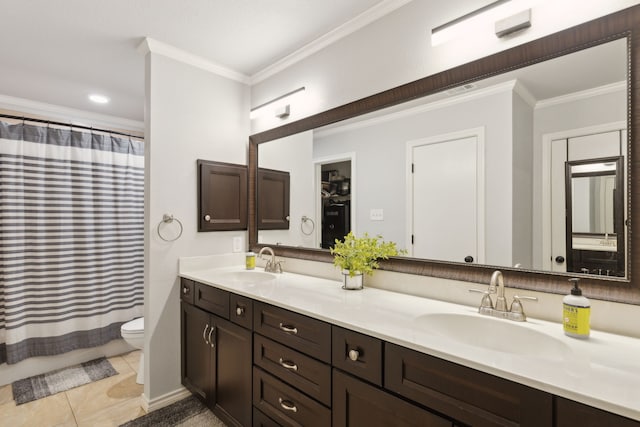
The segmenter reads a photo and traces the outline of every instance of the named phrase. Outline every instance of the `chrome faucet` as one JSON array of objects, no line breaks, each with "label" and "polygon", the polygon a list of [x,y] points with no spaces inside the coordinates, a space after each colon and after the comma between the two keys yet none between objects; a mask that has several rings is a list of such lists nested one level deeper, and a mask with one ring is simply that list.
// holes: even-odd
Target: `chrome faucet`
[{"label": "chrome faucet", "polygon": [[265,272],[278,273],[283,273],[282,268],[281,261],[276,262],[275,255],[273,249],[265,246],[259,252],[258,257],[262,259],[263,252],[269,252],[271,255],[271,259],[266,262],[265,268]]},{"label": "chrome faucet", "polygon": [[[514,296],[511,306],[507,309],[507,302],[504,293],[504,279],[501,271],[497,270],[492,273],[489,285],[488,290],[470,289],[470,292],[482,293],[483,295],[478,311],[480,314],[517,321],[526,321],[526,316],[523,309],[522,300],[528,300],[537,301],[538,298],[526,296]],[[491,298],[492,293],[497,295],[495,307]]]}]

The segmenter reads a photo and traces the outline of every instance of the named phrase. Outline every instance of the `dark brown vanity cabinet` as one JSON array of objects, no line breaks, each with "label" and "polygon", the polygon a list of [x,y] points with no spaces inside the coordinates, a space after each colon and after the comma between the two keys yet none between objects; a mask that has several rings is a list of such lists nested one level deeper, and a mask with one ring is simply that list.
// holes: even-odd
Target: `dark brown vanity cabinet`
[{"label": "dark brown vanity cabinet", "polygon": [[605,426],[640,427],[639,422],[550,394],[530,387],[290,311],[183,278],[181,285],[182,341],[182,379],[185,386],[204,401],[227,425],[280,426],[443,426],[511,426],[540,427]]},{"label": "dark brown vanity cabinet", "polygon": [[[229,293],[214,288],[195,283],[195,296],[200,290],[202,295],[209,295],[210,291],[214,291],[219,303],[221,295],[226,296],[227,306],[227,313],[225,318],[183,301],[181,302],[182,356],[182,383],[193,393],[200,397],[213,412],[228,425],[251,425],[251,370],[252,336],[251,331],[229,321]],[[220,308],[215,304],[211,305],[211,299],[203,299],[205,306]]]}]

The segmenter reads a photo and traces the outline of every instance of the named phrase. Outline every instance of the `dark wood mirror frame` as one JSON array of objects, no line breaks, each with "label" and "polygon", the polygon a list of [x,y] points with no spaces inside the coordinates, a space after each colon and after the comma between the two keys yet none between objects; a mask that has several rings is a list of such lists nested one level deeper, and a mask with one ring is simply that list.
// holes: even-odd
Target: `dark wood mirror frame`
[{"label": "dark wood mirror frame", "polygon": [[[640,220],[640,209],[634,209],[640,200],[640,153],[632,147],[635,137],[640,131],[640,109],[634,102],[640,98],[640,82],[637,77],[640,66],[640,5],[629,8],[524,44],[474,61],[376,94],[282,126],[252,135],[249,142],[249,246],[254,252],[267,245],[259,244],[256,217],[257,197],[256,186],[258,162],[258,145],[263,143],[351,118],[465,84],[624,37],[628,39],[628,113],[627,117],[628,133],[628,186],[627,191],[629,214],[629,250],[627,255],[628,275],[624,280],[577,274],[548,272],[397,257],[381,263],[381,269],[396,272],[470,282],[487,283],[493,271],[499,269],[504,273],[505,286],[554,293],[567,293],[571,287],[566,280],[572,276],[581,277],[585,293],[590,298],[640,305],[640,281],[634,279],[640,276],[640,235],[633,234],[630,226]],[[274,246],[275,255],[322,262],[332,262],[333,258],[327,250],[278,246]]]}]

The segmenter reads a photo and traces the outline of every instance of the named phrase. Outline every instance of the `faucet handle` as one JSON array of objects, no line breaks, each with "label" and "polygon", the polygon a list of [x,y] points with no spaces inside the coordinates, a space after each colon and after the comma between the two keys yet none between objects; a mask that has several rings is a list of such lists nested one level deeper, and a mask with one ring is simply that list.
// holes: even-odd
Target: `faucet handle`
[{"label": "faucet handle", "polygon": [[526,316],[523,309],[522,300],[538,301],[538,298],[534,297],[526,296],[519,296],[515,295],[513,299],[509,312],[509,319],[516,321],[526,321]]},{"label": "faucet handle", "polygon": [[283,273],[282,264],[285,261],[279,260],[281,261],[277,261],[273,267],[273,272],[275,273],[279,273],[279,274]]},{"label": "faucet handle", "polygon": [[493,308],[493,303],[490,296],[490,292],[486,290],[474,289],[470,289],[467,291],[474,293],[479,293],[483,294],[483,296],[479,307],[478,312],[482,314],[489,314],[493,311],[494,307]]}]

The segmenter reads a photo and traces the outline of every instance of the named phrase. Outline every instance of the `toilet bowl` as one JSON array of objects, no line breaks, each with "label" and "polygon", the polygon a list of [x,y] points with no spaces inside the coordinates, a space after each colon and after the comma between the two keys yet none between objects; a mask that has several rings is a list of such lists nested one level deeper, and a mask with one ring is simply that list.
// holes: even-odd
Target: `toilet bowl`
[{"label": "toilet bowl", "polygon": [[[144,344],[144,318],[140,317],[126,323],[121,326],[121,336],[128,344],[138,349],[143,350]],[[140,357],[138,371],[136,381],[139,385],[144,383],[144,356],[141,352]]]}]

